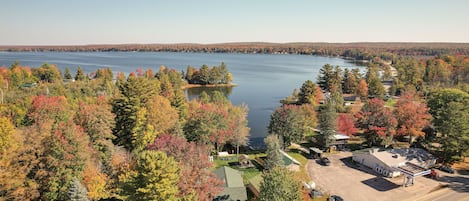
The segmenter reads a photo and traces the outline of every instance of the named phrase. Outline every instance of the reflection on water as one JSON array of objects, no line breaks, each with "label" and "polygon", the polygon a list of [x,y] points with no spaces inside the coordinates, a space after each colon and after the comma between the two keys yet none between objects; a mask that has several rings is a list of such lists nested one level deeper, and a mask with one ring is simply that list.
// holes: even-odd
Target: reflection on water
[{"label": "reflection on water", "polygon": [[215,91],[219,91],[223,93],[228,99],[232,92],[234,87],[232,86],[223,86],[221,87],[198,87],[190,88],[186,89],[185,94],[186,92],[186,97],[190,100],[195,99],[193,98],[198,98],[201,93],[205,91],[208,95],[210,95]]},{"label": "reflection on water", "polygon": [[365,66],[367,66],[369,62],[368,61],[358,60],[347,60],[347,63],[353,64],[357,66],[367,67]]}]

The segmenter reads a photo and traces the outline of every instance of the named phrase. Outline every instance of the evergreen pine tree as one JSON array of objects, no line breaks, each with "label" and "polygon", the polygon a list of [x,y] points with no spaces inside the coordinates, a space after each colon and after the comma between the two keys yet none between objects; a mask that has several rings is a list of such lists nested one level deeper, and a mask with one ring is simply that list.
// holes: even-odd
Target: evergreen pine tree
[{"label": "evergreen pine tree", "polygon": [[331,81],[332,78],[334,73],[333,66],[329,64],[326,64],[320,69],[319,74],[317,79],[317,83],[320,87],[322,89],[326,91],[330,91],[330,87]]},{"label": "evergreen pine tree", "polygon": [[311,80],[308,80],[304,82],[300,89],[300,91],[298,94],[298,103],[301,104],[315,104],[316,86]]},{"label": "evergreen pine tree", "polygon": [[84,73],[84,72],[80,66],[78,66],[75,76],[75,80],[78,81],[83,81],[87,78],[86,77]]},{"label": "evergreen pine tree", "polygon": [[142,112],[142,109],[151,98],[160,92],[160,83],[155,79],[150,79],[143,77],[129,76],[126,82],[120,84],[119,89],[121,93],[120,96],[113,100],[112,105],[112,111],[116,116],[115,121],[116,123],[112,133],[116,136],[113,143],[124,146],[127,150],[131,151],[136,147],[133,147],[133,142],[139,128],[137,128],[139,122],[137,117],[138,111]]},{"label": "evergreen pine tree", "polygon": [[68,191],[68,199],[71,201],[89,201],[89,200],[87,196],[88,193],[87,190],[75,176],[72,180],[72,182]]},{"label": "evergreen pine tree", "polygon": [[70,67],[67,67],[65,68],[64,79],[69,80],[73,79],[72,74],[71,76],[71,72],[69,68]]},{"label": "evergreen pine tree", "polygon": [[204,64],[200,69],[200,81],[202,85],[209,84],[210,70],[208,66]]},{"label": "evergreen pine tree", "polygon": [[177,111],[179,116],[179,120],[181,121],[185,120],[188,114],[188,106],[186,96],[184,95],[184,91],[181,89],[176,89],[174,92],[174,96],[170,98],[171,106],[174,107]]},{"label": "evergreen pine tree", "polygon": [[260,191],[259,200],[264,201],[300,201],[301,197],[299,183],[296,179],[295,175],[290,171],[285,168],[277,167],[262,174],[263,180],[261,184]]},{"label": "evergreen pine tree", "polygon": [[354,75],[353,71],[350,71],[346,68],[344,71],[343,75],[342,88],[343,92],[348,94],[353,93],[355,92],[359,82],[357,79],[356,75]]},{"label": "evergreen pine tree", "polygon": [[381,79],[379,78],[378,67],[369,65],[366,75],[366,81],[368,85],[368,94],[371,96],[379,98],[383,98],[384,94],[385,94],[385,90],[381,82]]},{"label": "evergreen pine tree", "polygon": [[328,148],[330,145],[332,141],[333,137],[336,133],[337,129],[337,115],[335,107],[335,105],[328,101],[324,107],[321,110],[319,114],[319,129],[321,130],[321,134],[320,135],[321,141],[324,147]]},{"label": "evergreen pine tree", "polygon": [[275,167],[283,167],[284,165],[283,161],[283,157],[280,151],[281,147],[279,142],[278,135],[274,134],[269,134],[264,140],[265,144],[267,145],[267,149],[266,154],[267,154],[267,158],[265,162],[265,168],[269,170],[274,168]]}]

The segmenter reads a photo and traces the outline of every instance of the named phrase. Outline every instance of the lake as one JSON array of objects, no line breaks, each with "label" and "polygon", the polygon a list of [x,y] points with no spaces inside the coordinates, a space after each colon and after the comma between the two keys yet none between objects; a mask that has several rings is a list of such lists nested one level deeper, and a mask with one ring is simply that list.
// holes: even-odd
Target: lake
[{"label": "lake", "polygon": [[[270,116],[274,109],[280,105],[279,100],[291,94],[294,88],[300,88],[301,84],[308,79],[316,81],[319,70],[325,64],[339,65],[344,68],[364,68],[352,62],[338,58],[323,57],[306,55],[261,54],[184,53],[164,52],[0,52],[0,66],[9,66],[15,61],[19,61],[22,66],[38,67],[44,63],[55,64],[62,70],[69,66],[73,74],[80,65],[86,72],[94,71],[98,68],[109,67],[115,72],[129,73],[134,71],[138,68],[158,70],[161,65],[185,71],[188,65],[199,67],[204,64],[211,66],[219,65],[221,62],[225,62],[228,68],[233,75],[233,82],[237,84],[228,95],[229,99],[235,104],[247,104],[249,108],[248,120],[251,131],[251,143],[254,147],[262,143],[262,139],[267,133],[267,128]],[[200,93],[201,89],[191,89],[185,93],[193,97]]]}]

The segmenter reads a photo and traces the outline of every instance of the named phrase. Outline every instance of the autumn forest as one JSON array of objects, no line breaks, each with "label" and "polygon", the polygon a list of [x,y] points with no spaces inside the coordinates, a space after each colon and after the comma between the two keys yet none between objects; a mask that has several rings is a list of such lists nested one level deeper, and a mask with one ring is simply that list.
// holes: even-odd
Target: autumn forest
[{"label": "autumn forest", "polygon": [[[214,164],[210,158],[221,151],[234,150],[236,155],[247,149],[250,130],[247,123],[248,105],[233,105],[223,92],[203,93],[196,99],[188,100],[183,90],[190,84],[206,85],[231,84],[233,77],[225,63],[215,66],[187,67],[186,73],[162,66],[157,71],[139,68],[127,75],[108,68],[97,69],[93,72],[85,72],[79,66],[76,73],[67,68],[62,72],[53,64],[46,63],[38,67],[22,66],[20,61],[0,68],[0,200],[69,200],[73,197],[79,200],[211,200],[222,191],[223,182],[213,174]],[[279,167],[278,149],[286,150],[293,144],[299,144],[314,138],[317,145],[325,149],[330,146],[331,136],[339,132],[361,141],[360,147],[394,147],[404,144],[408,147],[422,147],[430,151],[443,162],[449,164],[460,161],[469,155],[469,60],[467,46],[454,44],[448,46],[437,44],[435,48],[423,45],[401,44],[348,44],[263,44],[231,44],[226,46],[214,45],[144,46],[90,47],[2,47],[8,51],[123,51],[202,51],[225,52],[311,54],[339,57],[366,62],[366,72],[326,64],[320,69],[318,78],[313,77],[293,90],[292,95],[280,100],[281,105],[272,112],[265,143],[266,149],[265,170],[259,200],[268,200],[277,193],[273,186],[290,182],[293,186],[288,187],[290,200],[301,200],[299,181]],[[315,132],[315,127],[323,132]]]}]

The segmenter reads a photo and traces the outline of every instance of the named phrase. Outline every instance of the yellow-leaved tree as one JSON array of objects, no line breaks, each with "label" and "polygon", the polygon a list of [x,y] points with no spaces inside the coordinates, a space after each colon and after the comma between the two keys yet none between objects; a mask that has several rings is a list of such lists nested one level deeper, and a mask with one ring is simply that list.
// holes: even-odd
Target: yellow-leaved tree
[{"label": "yellow-leaved tree", "polygon": [[106,190],[106,182],[108,179],[106,175],[100,170],[99,166],[90,162],[88,162],[85,167],[84,171],[83,172],[83,183],[86,187],[88,191],[88,198],[91,200],[100,200],[100,199],[109,197],[109,193]]},{"label": "yellow-leaved tree", "polygon": [[12,136],[15,128],[9,119],[5,117],[0,117],[0,155],[4,154],[9,147],[11,146],[12,142]]},{"label": "yellow-leaved tree", "polygon": [[178,200],[177,196],[179,192],[178,185],[180,174],[179,163],[175,161],[173,157],[168,157],[164,152],[158,151],[145,150],[139,153],[135,162],[134,171],[121,185],[123,196],[128,200],[133,200],[137,201],[144,200],[154,200],[169,201]]}]

